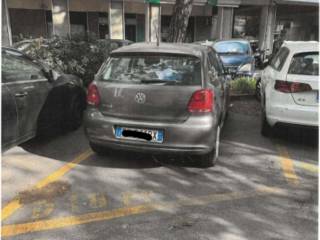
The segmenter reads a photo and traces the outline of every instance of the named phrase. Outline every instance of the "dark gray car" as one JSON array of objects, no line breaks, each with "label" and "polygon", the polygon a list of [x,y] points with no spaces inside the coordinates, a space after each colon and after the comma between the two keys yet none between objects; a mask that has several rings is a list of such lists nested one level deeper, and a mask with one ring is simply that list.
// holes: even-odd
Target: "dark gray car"
[{"label": "dark gray car", "polygon": [[169,44],[161,43],[159,47],[153,43],[137,43],[114,51],[98,72],[94,81],[89,87],[87,99],[88,106],[85,115],[85,130],[93,150],[98,153],[102,153],[107,149],[121,149],[157,153],[181,153],[196,154],[201,156],[201,163],[206,166],[211,166],[216,162],[219,151],[220,130],[227,113],[229,84],[225,77],[221,63],[217,55],[211,47],[191,44]]},{"label": "dark gray car", "polygon": [[6,48],[2,48],[2,68],[1,68],[2,82],[2,151],[26,141],[32,138],[38,134],[45,134],[52,130],[56,132],[61,129],[64,130],[73,130],[79,127],[82,121],[82,114],[85,107],[85,92],[82,86],[82,80],[75,76],[63,74],[55,71],[43,64],[14,49]]}]

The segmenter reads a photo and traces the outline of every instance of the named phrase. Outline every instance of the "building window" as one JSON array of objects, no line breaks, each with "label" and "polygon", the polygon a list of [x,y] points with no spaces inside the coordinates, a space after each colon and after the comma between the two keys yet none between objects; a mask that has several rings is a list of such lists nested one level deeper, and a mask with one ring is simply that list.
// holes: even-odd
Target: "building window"
[{"label": "building window", "polygon": [[9,13],[13,42],[19,41],[25,38],[32,38],[47,37],[47,31],[45,21],[45,11],[42,9],[23,9],[9,8]]},{"label": "building window", "polygon": [[[171,16],[167,16],[163,15],[161,17],[161,38],[163,42],[167,42],[168,41],[169,29],[171,20]],[[195,23],[195,18],[194,16],[190,16],[189,18],[186,35],[185,42],[192,42],[194,41],[195,29],[194,27]]]},{"label": "building window", "polygon": [[53,30],[52,15],[52,11],[46,11],[45,16],[46,23],[47,33],[47,37],[49,38],[53,37]]},{"label": "building window", "polygon": [[134,42],[136,42],[137,32],[137,22],[136,15],[134,14],[125,14],[125,39],[130,40]]},{"label": "building window", "polygon": [[259,37],[259,31],[261,12],[261,7],[253,6],[240,6],[240,7],[234,10],[234,16],[233,37],[236,38],[243,38],[245,37],[251,39],[258,39]]},{"label": "building window", "polygon": [[85,35],[87,31],[87,13],[85,12],[70,12],[70,27],[71,35]]},{"label": "building window", "polygon": [[99,35],[100,39],[108,39],[109,37],[109,32],[108,17],[108,13],[104,12],[100,12],[99,15],[99,21],[98,19],[99,25]]}]

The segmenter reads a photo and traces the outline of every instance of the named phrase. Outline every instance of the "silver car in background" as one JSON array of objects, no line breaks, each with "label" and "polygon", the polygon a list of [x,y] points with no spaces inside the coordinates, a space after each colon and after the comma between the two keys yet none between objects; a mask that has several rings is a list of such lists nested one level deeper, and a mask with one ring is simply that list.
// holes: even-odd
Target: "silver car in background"
[{"label": "silver car in background", "polygon": [[229,84],[224,74],[222,64],[212,47],[189,44],[170,44],[162,43],[158,46],[154,43],[137,43],[113,51],[110,57],[101,67],[93,83],[89,86],[87,100],[88,105],[85,115],[85,131],[93,150],[98,153],[103,153],[107,149],[116,149],[155,153],[183,153],[195,155],[199,155],[199,162],[203,166],[211,166],[215,164],[219,153],[219,147],[220,131],[227,113]]}]

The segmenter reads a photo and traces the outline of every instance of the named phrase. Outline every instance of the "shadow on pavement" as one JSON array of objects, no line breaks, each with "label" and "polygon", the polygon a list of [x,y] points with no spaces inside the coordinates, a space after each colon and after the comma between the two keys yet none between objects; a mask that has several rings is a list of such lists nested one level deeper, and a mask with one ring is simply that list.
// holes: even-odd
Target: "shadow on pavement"
[{"label": "shadow on pavement", "polygon": [[318,129],[307,128],[303,127],[298,127],[282,126],[280,127],[275,127],[274,130],[274,134],[273,138],[282,142],[283,143],[291,143],[298,144],[303,147],[304,146],[308,146],[317,147],[318,145],[318,139],[319,135],[318,133]]}]

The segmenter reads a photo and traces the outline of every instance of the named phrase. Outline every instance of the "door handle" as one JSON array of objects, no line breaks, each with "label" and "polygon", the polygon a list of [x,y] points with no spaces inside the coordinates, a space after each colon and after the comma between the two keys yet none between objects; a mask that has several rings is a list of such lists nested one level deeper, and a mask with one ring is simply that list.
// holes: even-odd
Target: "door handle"
[{"label": "door handle", "polygon": [[16,97],[24,97],[28,95],[28,92],[18,92],[20,93],[16,93],[15,96]]}]

